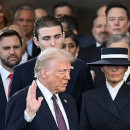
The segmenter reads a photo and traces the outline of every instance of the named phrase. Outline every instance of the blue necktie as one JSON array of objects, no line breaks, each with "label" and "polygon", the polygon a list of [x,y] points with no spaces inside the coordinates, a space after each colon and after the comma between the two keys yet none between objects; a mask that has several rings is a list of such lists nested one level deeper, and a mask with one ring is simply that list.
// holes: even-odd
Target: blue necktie
[{"label": "blue necktie", "polygon": [[63,117],[63,116],[59,107],[59,104],[58,106],[56,99],[57,101],[57,97],[54,95],[53,94],[52,98],[54,106],[55,114],[56,114],[56,118],[58,125],[59,130],[67,130],[67,129],[64,118]]}]

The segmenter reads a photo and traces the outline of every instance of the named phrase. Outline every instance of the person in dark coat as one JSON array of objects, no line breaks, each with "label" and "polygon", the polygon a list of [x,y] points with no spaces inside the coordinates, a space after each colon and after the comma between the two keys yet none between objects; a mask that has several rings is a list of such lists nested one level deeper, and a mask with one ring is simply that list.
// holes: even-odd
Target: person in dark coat
[{"label": "person in dark coat", "polygon": [[128,61],[128,49],[124,48],[103,48],[101,52],[101,60],[95,62],[89,63],[89,65],[96,66],[100,66],[106,78],[106,83],[105,85],[100,87],[93,90],[91,90],[83,94],[80,124],[80,130],[129,130],[130,128],[130,117],[128,113],[130,113],[130,88],[123,79],[124,75],[127,70],[128,66],[130,66],[130,61]]},{"label": "person in dark coat", "polygon": [[[70,78],[70,71],[72,68],[71,63],[74,62],[74,57],[69,53],[57,48],[49,48],[45,50],[44,50],[38,58],[34,69],[35,73],[36,81],[33,81],[32,85],[28,88],[28,87],[20,91],[10,98],[9,102],[7,106],[6,123],[6,129],[9,130],[23,130],[21,129],[28,130],[79,130],[79,123],[76,104],[73,98],[64,92],[66,89],[68,82]],[[55,100],[52,98],[56,98]]]},{"label": "person in dark coat", "polygon": [[[48,15],[44,17],[43,17],[35,22],[34,38],[33,39],[36,45],[40,47],[41,51],[43,51],[47,48],[52,47],[61,48],[61,45],[65,35],[63,31],[63,28],[60,21],[53,16]],[[80,60],[77,60],[71,65],[75,68],[70,73],[71,78],[68,84],[68,86],[66,92],[75,98],[77,106],[80,107],[81,97],[82,99],[82,93],[86,91],[94,88],[92,78],[90,72],[90,70],[88,66],[85,62]],[[36,61],[37,58],[35,58],[23,64],[19,65],[14,68],[14,73],[11,88],[10,96],[11,96],[18,91],[30,85],[35,78],[34,75],[34,68]]]}]

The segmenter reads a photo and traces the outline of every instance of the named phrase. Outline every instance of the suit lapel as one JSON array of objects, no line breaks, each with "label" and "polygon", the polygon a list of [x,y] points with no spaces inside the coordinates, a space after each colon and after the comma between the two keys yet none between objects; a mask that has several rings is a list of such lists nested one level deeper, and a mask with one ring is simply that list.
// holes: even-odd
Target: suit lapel
[{"label": "suit lapel", "polygon": [[129,103],[130,103],[130,86],[128,86],[125,82],[120,89],[115,99],[115,101],[114,101],[118,109],[119,110],[120,110],[124,107]]},{"label": "suit lapel", "polygon": [[37,98],[41,96],[43,97],[43,100],[39,109],[39,110],[41,113],[40,114],[45,116],[41,116],[42,119],[42,117],[46,118],[46,119],[52,128],[52,130],[58,130],[58,128],[52,114],[47,103],[42,94],[40,90],[39,89],[38,87],[37,90]]},{"label": "suit lapel", "polygon": [[70,102],[66,97],[64,93],[60,93],[62,94],[59,94],[60,98],[66,113],[68,120],[70,129],[73,129],[71,127],[74,125],[72,121],[75,120],[73,118],[75,117],[72,117],[71,112],[71,107],[74,107],[70,105],[72,104]]},{"label": "suit lapel", "polygon": [[5,111],[7,103],[7,98],[6,100],[5,92],[3,84],[1,77],[0,75],[0,94],[1,106],[2,106],[4,111]]},{"label": "suit lapel", "polygon": [[108,91],[106,85],[105,87],[99,88],[98,91],[97,91],[90,96],[94,99],[92,100],[94,100],[101,106],[106,110],[118,118],[119,118],[119,115],[116,107],[114,102],[111,97]]}]

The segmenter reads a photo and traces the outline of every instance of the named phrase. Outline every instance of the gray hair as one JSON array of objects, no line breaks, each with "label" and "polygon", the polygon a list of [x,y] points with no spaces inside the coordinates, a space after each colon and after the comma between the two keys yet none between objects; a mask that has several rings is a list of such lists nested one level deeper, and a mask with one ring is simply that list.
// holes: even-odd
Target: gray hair
[{"label": "gray hair", "polygon": [[16,20],[19,12],[22,10],[25,10],[32,11],[33,15],[34,13],[35,18],[36,18],[34,9],[32,7],[28,6],[21,6],[21,7],[17,9],[14,16],[14,20]]},{"label": "gray hair", "polygon": [[48,48],[46,49],[41,53],[36,62],[34,70],[35,74],[35,77],[39,78],[41,75],[40,71],[41,71],[42,68],[47,69],[50,67],[50,61],[54,60],[55,59],[59,59],[70,62],[71,63],[73,63],[75,59],[74,58],[70,53],[65,51],[58,48]]},{"label": "gray hair", "polygon": [[119,42],[122,40],[125,40],[129,47],[130,47],[130,37],[124,34],[114,34],[116,35],[112,35],[108,40],[106,44],[107,48],[108,47],[113,43],[116,42],[114,43]]}]

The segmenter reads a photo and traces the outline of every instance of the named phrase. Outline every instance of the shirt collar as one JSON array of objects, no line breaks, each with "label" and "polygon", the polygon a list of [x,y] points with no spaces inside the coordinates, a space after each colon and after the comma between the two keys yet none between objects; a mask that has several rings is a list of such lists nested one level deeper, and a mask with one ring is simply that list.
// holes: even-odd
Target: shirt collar
[{"label": "shirt collar", "polygon": [[114,87],[111,86],[107,80],[106,81],[106,85],[109,92],[113,100],[114,100],[119,90],[124,82],[124,80],[122,80],[119,84]]},{"label": "shirt collar", "polygon": [[5,69],[1,66],[1,75],[3,80],[6,80],[11,73]]},{"label": "shirt collar", "polygon": [[119,84],[114,87],[111,86],[107,80],[106,81],[106,85],[108,89],[118,90],[117,91],[121,88],[121,87],[124,82],[124,80],[122,80]]},{"label": "shirt collar", "polygon": [[96,47],[100,47],[102,45],[100,43],[96,42]]},{"label": "shirt collar", "polygon": [[[40,89],[42,93],[45,98],[46,99],[51,100],[51,99],[53,95],[43,84],[39,81],[39,79],[36,80],[39,90]],[[55,94],[57,98],[58,100],[59,98],[58,94]]]}]

